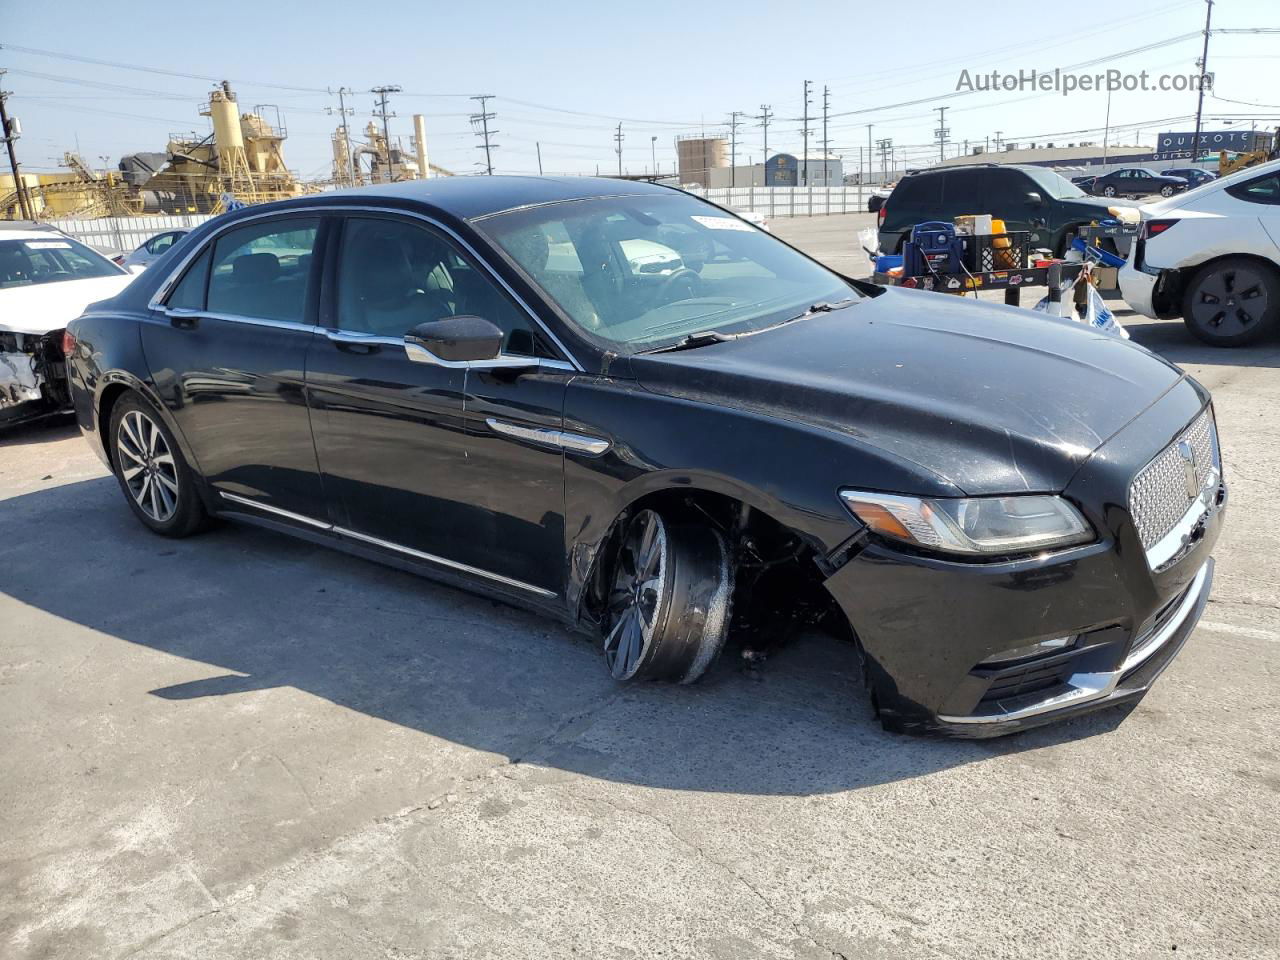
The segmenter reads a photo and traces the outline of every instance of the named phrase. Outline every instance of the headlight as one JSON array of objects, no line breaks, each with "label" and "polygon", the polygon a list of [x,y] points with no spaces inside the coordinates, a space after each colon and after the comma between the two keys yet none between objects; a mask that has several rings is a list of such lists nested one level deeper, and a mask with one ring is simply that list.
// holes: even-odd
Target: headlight
[{"label": "headlight", "polygon": [[1026,553],[1090,542],[1095,538],[1091,527],[1071,504],[1059,497],[1043,495],[990,497],[963,499],[926,499],[842,489],[840,496],[856,517],[878,534],[929,550],[973,556]]}]

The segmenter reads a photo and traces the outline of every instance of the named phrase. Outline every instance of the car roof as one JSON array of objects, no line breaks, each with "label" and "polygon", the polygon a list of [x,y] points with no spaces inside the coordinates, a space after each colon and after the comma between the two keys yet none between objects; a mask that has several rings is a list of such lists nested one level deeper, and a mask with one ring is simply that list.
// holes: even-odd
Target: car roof
[{"label": "car roof", "polygon": [[650,195],[670,195],[672,188],[641,182],[595,177],[496,176],[474,175],[429,178],[336,191],[299,199],[312,202],[328,198],[421,202],[464,220],[471,220],[522,207],[596,197]]},{"label": "car roof", "polygon": [[20,239],[24,240],[39,239],[62,238],[67,235],[52,226],[40,224],[30,221],[0,221],[0,240],[11,239]]}]

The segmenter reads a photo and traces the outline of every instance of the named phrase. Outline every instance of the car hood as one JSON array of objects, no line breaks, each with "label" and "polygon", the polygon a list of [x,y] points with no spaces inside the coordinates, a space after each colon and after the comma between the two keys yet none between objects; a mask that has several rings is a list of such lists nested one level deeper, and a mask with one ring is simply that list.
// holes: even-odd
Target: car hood
[{"label": "car hood", "polygon": [[633,356],[633,374],[647,389],[829,428],[924,469],[944,489],[972,494],[1060,491],[1091,453],[1183,378],[1179,369],[1143,348],[1069,320],[1058,320],[1028,310],[889,287],[880,295],[829,314],[818,315],[735,340],[677,352]]},{"label": "car hood", "polygon": [[64,328],[69,322],[79,316],[89,304],[113,297],[124,289],[135,278],[130,274],[106,276],[0,289],[0,331],[39,335]]}]

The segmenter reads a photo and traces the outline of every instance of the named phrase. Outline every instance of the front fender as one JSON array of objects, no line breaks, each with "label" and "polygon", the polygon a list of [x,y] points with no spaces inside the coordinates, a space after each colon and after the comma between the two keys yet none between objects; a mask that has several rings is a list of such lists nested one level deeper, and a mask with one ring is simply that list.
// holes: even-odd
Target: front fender
[{"label": "front fender", "polygon": [[601,456],[565,452],[565,528],[569,561],[567,599],[570,611],[576,611],[599,552],[615,521],[631,504],[651,494],[671,490],[712,492],[749,504],[807,541],[820,555],[827,556],[856,533],[856,525],[837,496],[841,486],[871,486],[877,489],[933,489],[939,480],[914,465],[828,429],[745,410],[651,392],[633,381],[579,376],[566,389],[564,424],[567,431],[608,439],[611,445]]}]

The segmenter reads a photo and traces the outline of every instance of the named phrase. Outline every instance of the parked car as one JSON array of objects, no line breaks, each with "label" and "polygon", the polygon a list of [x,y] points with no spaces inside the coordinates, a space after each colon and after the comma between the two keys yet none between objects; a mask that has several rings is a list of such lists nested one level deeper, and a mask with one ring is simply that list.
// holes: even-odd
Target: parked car
[{"label": "parked car", "polygon": [[123,262],[124,267],[136,266],[145,267],[172,248],[175,242],[185,235],[188,231],[184,229],[176,229],[156,234],[127,255]]},{"label": "parked car", "polygon": [[1217,174],[1200,168],[1177,168],[1161,171],[1161,176],[1180,178],[1186,180],[1188,184],[1188,189],[1193,189],[1198,186],[1214,181],[1218,176]]},{"label": "parked car", "polygon": [[895,184],[887,184],[872,189],[868,198],[867,210],[871,213],[877,213],[891,194]]},{"label": "parked car", "polygon": [[[236,518],[410,569],[555,615],[596,639],[613,678],[696,681],[718,656],[733,625],[770,636],[808,621],[833,625],[888,727],[992,735],[1141,698],[1189,636],[1208,598],[1225,497],[1209,393],[1172,363],[1071,321],[1035,317],[1000,306],[847,280],[765,232],[691,195],[655,185],[586,178],[456,177],[369,187],[230,212],[200,227],[122,294],[71,323],[67,345],[76,413],[83,433],[115,474],[128,507],[146,529],[175,538],[198,532],[212,515]],[[621,246],[642,241],[680,256],[682,269],[654,274],[634,271]]]},{"label": "parked car", "polygon": [[50,227],[32,223],[0,223],[0,427],[70,409],[62,347],[64,327],[91,303],[120,293],[133,276],[83,244]]},{"label": "parked car", "polygon": [[1158,195],[1166,198],[1188,189],[1188,181],[1181,177],[1158,175],[1143,168],[1123,168],[1098,177],[1090,188],[1093,194],[1105,197],[1133,197],[1137,198]]},{"label": "parked car", "polygon": [[1218,346],[1241,346],[1275,334],[1280,327],[1280,160],[1242,170],[1197,188],[1194,192],[1141,207],[1142,222],[1132,255],[1118,274],[1122,295],[1134,310],[1149,317],[1170,318],[1181,316],[1189,331],[1204,342]]},{"label": "parked car", "polygon": [[1108,203],[1088,196],[1062,176],[1039,166],[978,164],[928,170],[904,176],[879,211],[879,248],[886,253],[898,253],[915,224],[928,221],[950,221],[961,214],[989,214],[1004,221],[1008,231],[1028,231],[1034,248],[1047,248],[1060,257],[1080,226],[1110,216]]}]

